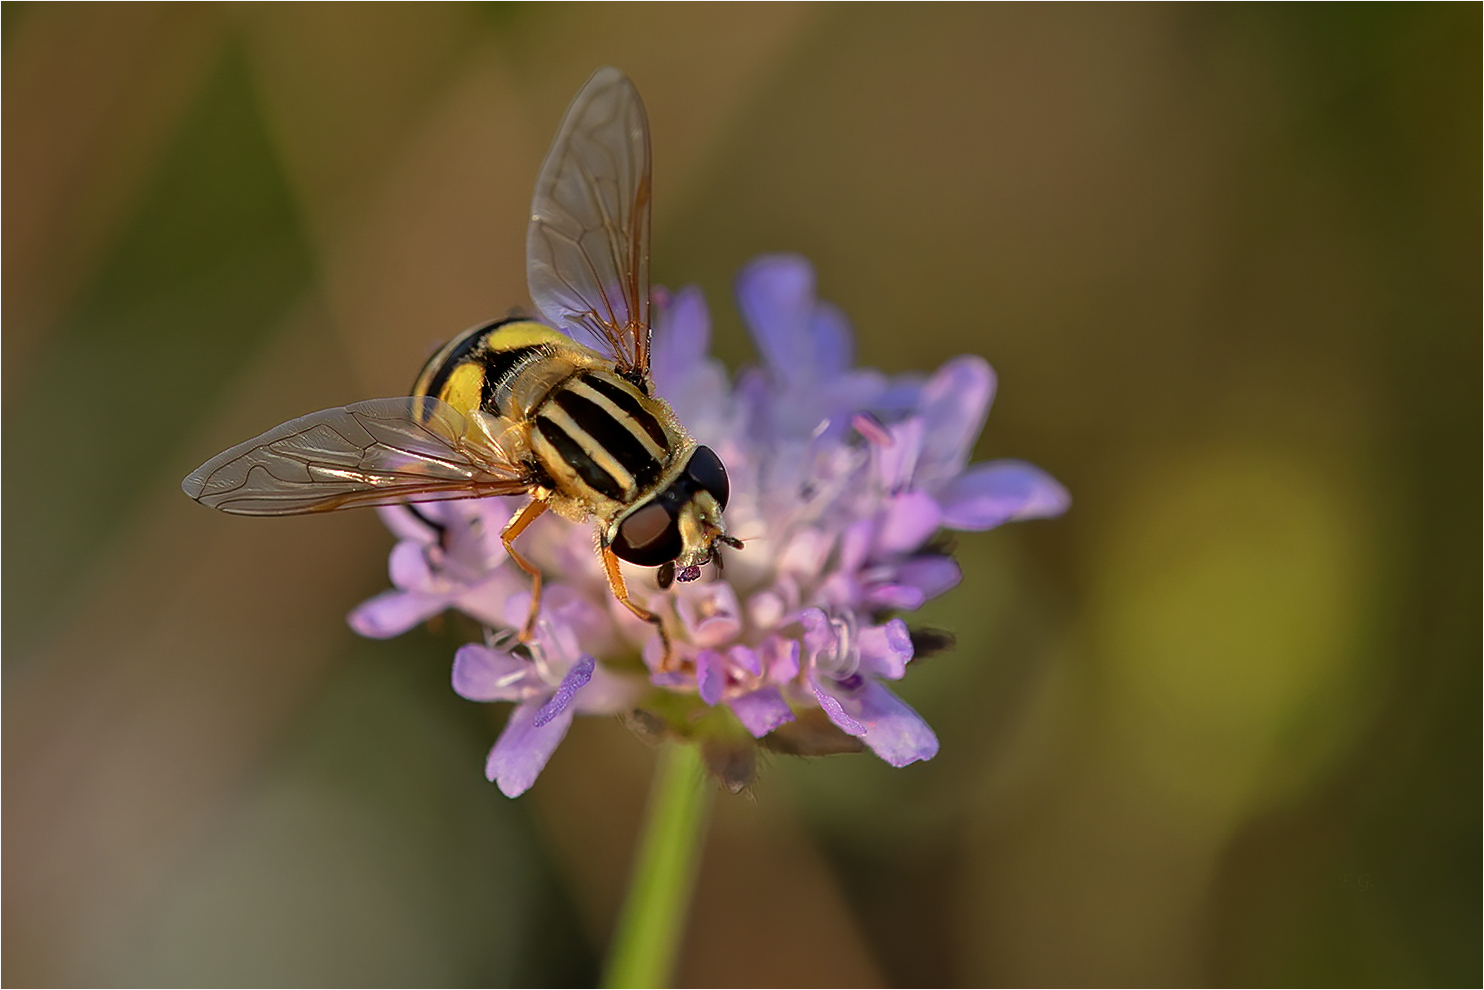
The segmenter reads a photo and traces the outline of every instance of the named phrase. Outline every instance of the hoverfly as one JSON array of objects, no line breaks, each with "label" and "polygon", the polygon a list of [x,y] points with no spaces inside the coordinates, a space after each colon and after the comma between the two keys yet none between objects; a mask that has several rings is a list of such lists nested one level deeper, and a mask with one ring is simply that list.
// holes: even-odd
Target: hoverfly
[{"label": "hoverfly", "polygon": [[[669,653],[661,617],[631,600],[618,561],[655,568],[658,587],[697,579],[704,565],[719,558],[718,545],[742,546],[727,533],[722,517],[730,489],[719,456],[690,437],[665,400],[654,393],[650,372],[649,242],[651,199],[650,139],[645,108],[633,83],[615,68],[601,68],[587,81],[570,106],[539,174],[527,236],[527,275],[531,297],[549,325],[521,318],[482,323],[453,338],[427,362],[408,397],[364,401],[295,419],[211,458],[183,481],[183,491],[206,506],[242,515],[286,515],[374,505],[525,494],[531,499],[501,532],[505,551],[533,580],[533,597],[521,639],[530,639],[540,604],[541,572],[512,546],[516,538],[547,509],[576,523],[594,518],[598,548],[612,593],[630,612],[656,626]],[[568,333],[587,333],[602,351],[579,344]]]}]

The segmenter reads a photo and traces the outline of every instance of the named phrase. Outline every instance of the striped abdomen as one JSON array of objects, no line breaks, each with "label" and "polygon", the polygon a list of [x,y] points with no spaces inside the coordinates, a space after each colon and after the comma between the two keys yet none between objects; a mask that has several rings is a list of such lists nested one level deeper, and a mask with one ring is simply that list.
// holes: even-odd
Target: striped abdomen
[{"label": "striped abdomen", "polygon": [[[528,320],[510,319],[474,327],[454,338],[429,359],[414,384],[412,394],[437,396],[465,415],[475,408],[495,415],[518,418],[523,412],[518,403],[512,406],[507,387],[518,372],[552,354],[572,347],[570,340],[552,329]],[[566,374],[567,363],[556,363],[554,383]],[[539,381],[530,383],[539,390]]]},{"label": "striped abdomen", "polygon": [[657,414],[648,407],[653,403],[615,373],[583,370],[556,387],[536,412],[531,431],[531,449],[548,475],[557,481],[580,486],[619,503],[629,503],[657,483],[673,456],[673,443]]}]

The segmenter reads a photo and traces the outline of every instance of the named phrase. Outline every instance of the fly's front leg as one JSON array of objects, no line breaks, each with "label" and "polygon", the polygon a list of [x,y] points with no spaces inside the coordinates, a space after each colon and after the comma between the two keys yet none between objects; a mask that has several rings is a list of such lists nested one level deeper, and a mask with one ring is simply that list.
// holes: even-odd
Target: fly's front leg
[{"label": "fly's front leg", "polygon": [[542,583],[541,572],[513,547],[513,541],[536,519],[548,508],[544,501],[532,499],[516,517],[502,530],[501,538],[504,549],[514,562],[533,579],[532,598],[527,620],[520,634],[520,642],[528,642],[532,636],[540,605]]},{"label": "fly's front leg", "polygon": [[661,670],[668,668],[671,656],[671,644],[660,615],[631,601],[620,569],[619,560],[609,547],[600,548],[611,591],[615,598],[637,617],[655,626],[658,632],[663,648],[663,653],[660,665]]}]

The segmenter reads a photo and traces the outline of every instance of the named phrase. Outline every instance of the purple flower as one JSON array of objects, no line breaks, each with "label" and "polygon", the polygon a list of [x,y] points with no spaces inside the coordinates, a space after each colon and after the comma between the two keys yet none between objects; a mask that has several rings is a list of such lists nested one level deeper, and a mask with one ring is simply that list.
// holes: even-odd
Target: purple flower
[{"label": "purple flower", "polygon": [[471,700],[517,703],[486,765],[489,777],[512,797],[532,785],[576,713],[643,712],[643,723],[700,743],[727,785],[746,786],[756,744],[791,752],[834,752],[865,746],[896,767],[935,756],[939,741],[924,720],[886,685],[903,677],[914,654],[908,627],[900,616],[959,583],[959,567],[931,541],[939,529],[982,530],[1015,520],[1059,515],[1070,505],[1066,490],[1044,471],[1018,460],[967,463],[993,397],[995,378],[988,364],[974,355],[952,359],[926,379],[854,368],[849,324],[837,309],[816,299],[812,269],[801,257],[781,255],[758,258],[738,277],[739,306],[765,360],[732,383],[709,354],[709,316],[698,290],[657,294],[652,369],[655,385],[695,437],[719,453],[731,477],[728,529],[746,544],[701,580],[659,590],[651,570],[623,566],[633,599],[663,616],[674,645],[667,657],[655,632],[612,599],[594,553],[590,529],[544,515],[521,537],[520,548],[547,576],[533,641],[508,649],[530,602],[529,585],[503,552],[498,533],[519,503],[507,498],[383,509],[383,518],[401,540],[391,554],[393,589],[353,611],[351,624],[365,635],[394,635],[447,607],[462,610],[492,629],[490,645],[465,645],[455,658],[454,689]]},{"label": "purple flower", "polygon": [[347,621],[359,635],[389,639],[450,608],[455,608],[488,625],[502,625],[506,600],[523,588],[512,569],[501,566],[506,556],[499,536],[518,504],[504,498],[423,503],[416,506],[400,505],[377,509],[386,525],[399,538],[389,557],[389,575],[395,588],[366,601],[351,612]]},{"label": "purple flower", "polygon": [[[567,732],[575,713],[615,715],[631,708],[639,693],[636,681],[613,674],[582,650],[585,632],[594,646],[612,646],[605,637],[606,618],[587,598],[559,584],[546,593],[536,640],[532,644],[512,650],[484,644],[467,644],[456,651],[452,684],[459,695],[474,701],[511,701],[517,704],[487,760],[486,775],[512,798],[529,788]],[[523,622],[529,600],[528,592],[524,600],[512,595],[508,625]]]}]

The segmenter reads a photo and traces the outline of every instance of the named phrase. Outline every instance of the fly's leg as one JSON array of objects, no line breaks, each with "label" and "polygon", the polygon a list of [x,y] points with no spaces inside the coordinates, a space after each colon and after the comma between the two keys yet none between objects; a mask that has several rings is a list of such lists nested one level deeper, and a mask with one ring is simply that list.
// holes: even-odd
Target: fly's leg
[{"label": "fly's leg", "polygon": [[513,547],[514,540],[536,519],[548,508],[544,501],[532,499],[516,517],[503,530],[501,538],[505,551],[516,564],[532,578],[533,587],[531,604],[527,620],[520,634],[520,642],[527,642],[532,638],[540,604],[542,584],[541,572]]},{"label": "fly's leg", "polygon": [[671,644],[660,615],[641,606],[630,600],[626,585],[619,566],[619,560],[609,547],[600,548],[611,591],[616,599],[638,618],[655,626],[663,646],[663,654],[660,663],[660,670],[668,668],[671,656]]}]

